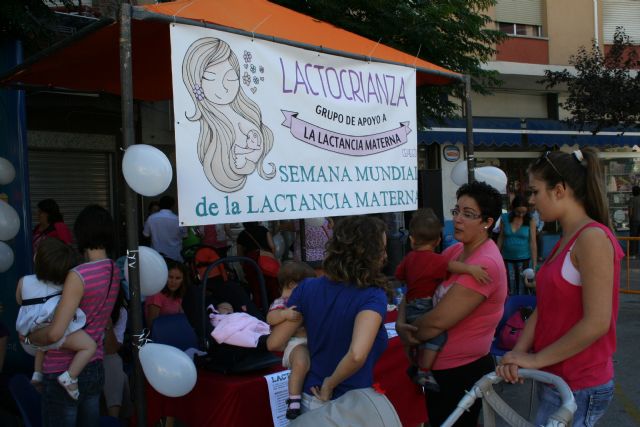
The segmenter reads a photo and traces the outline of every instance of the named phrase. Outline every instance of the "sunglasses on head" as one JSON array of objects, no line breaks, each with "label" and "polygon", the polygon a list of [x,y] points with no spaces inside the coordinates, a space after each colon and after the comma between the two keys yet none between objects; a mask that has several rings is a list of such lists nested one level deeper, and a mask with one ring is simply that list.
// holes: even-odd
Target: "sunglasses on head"
[{"label": "sunglasses on head", "polygon": [[536,160],[536,165],[540,165],[543,161],[545,161],[551,166],[554,171],[560,178],[562,182],[562,185],[565,186],[565,178],[549,157],[551,153],[551,151],[546,151],[541,157]]}]

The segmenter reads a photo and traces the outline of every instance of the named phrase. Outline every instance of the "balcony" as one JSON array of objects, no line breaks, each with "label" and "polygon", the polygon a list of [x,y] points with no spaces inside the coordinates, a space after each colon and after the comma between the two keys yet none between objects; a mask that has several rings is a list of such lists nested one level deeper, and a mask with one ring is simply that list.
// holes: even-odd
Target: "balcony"
[{"label": "balcony", "polygon": [[539,64],[549,64],[549,56],[548,39],[536,37],[516,36],[512,35],[502,43],[497,46],[496,60],[500,61]]}]

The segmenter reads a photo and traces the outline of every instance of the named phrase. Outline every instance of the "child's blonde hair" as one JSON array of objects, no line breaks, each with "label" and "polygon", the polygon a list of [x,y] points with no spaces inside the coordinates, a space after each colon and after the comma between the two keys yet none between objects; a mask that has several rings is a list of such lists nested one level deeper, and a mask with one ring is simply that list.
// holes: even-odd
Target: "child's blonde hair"
[{"label": "child's blonde hair", "polygon": [[279,270],[277,278],[281,289],[284,289],[292,282],[298,283],[306,278],[317,277],[314,269],[306,263],[297,261],[285,261]]}]

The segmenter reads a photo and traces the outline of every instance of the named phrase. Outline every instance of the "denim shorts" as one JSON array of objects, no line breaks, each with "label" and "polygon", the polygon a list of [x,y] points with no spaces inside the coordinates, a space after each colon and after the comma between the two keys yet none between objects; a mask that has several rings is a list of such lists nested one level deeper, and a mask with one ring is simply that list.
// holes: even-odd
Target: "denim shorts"
[{"label": "denim shorts", "polygon": [[[612,380],[602,385],[573,391],[577,406],[573,421],[573,427],[588,427],[595,426],[597,421],[603,416],[607,408],[613,397],[614,387],[614,382]],[[535,424],[537,426],[545,426],[551,415],[561,406],[560,395],[554,387],[544,384],[538,384],[538,397],[539,401]]]},{"label": "denim shorts", "polygon": [[432,298],[417,298],[406,304],[405,312],[406,322],[408,323],[412,323],[420,317],[433,309],[434,306]]},{"label": "denim shorts", "polygon": [[[405,317],[407,323],[412,323],[420,317],[433,309],[433,299],[429,297],[427,298],[421,298],[415,299],[405,305]],[[420,348],[438,351],[442,349],[447,340],[447,333],[443,332],[437,336],[419,345]]]},{"label": "denim shorts", "polygon": [[96,360],[85,367],[78,378],[80,396],[77,401],[71,398],[63,387],[57,381],[57,377],[62,373],[45,374],[43,381],[42,406],[43,427],[66,427],[85,426],[98,426],[100,422],[100,400],[104,383],[104,369],[102,360]]}]

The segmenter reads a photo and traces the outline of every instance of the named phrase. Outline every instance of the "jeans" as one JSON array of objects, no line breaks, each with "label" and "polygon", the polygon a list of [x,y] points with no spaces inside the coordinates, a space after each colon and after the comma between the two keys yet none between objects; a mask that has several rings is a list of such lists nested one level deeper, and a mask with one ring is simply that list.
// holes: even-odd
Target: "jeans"
[{"label": "jeans", "polygon": [[104,369],[102,360],[97,360],[87,365],[78,378],[78,383],[80,394],[79,400],[73,400],[62,386],[57,382],[57,378],[61,373],[45,374],[43,380],[42,409],[43,427],[55,427],[98,426],[100,422],[100,400],[104,382]]},{"label": "jeans", "polygon": [[[412,323],[420,317],[433,309],[433,300],[430,296],[425,298],[421,298],[415,299],[406,304],[405,313],[406,323]],[[427,349],[435,351],[440,351],[448,339],[448,335],[446,331],[430,339],[418,346],[423,349]]]},{"label": "jeans", "polygon": [[532,294],[531,290],[524,285],[524,280],[521,276],[522,272],[530,266],[530,259],[526,259],[514,260],[506,259],[504,260],[507,273],[507,279],[509,287],[509,295],[517,295]]},{"label": "jeans", "polygon": [[[573,391],[577,406],[572,425],[576,427],[586,426],[587,427],[595,426],[597,421],[602,417],[613,397],[614,387],[614,382],[612,380],[602,385]],[[559,393],[553,387],[543,384],[539,384],[538,389],[538,397],[539,401],[535,424],[538,426],[546,424],[550,417],[561,405],[561,401]]]}]

